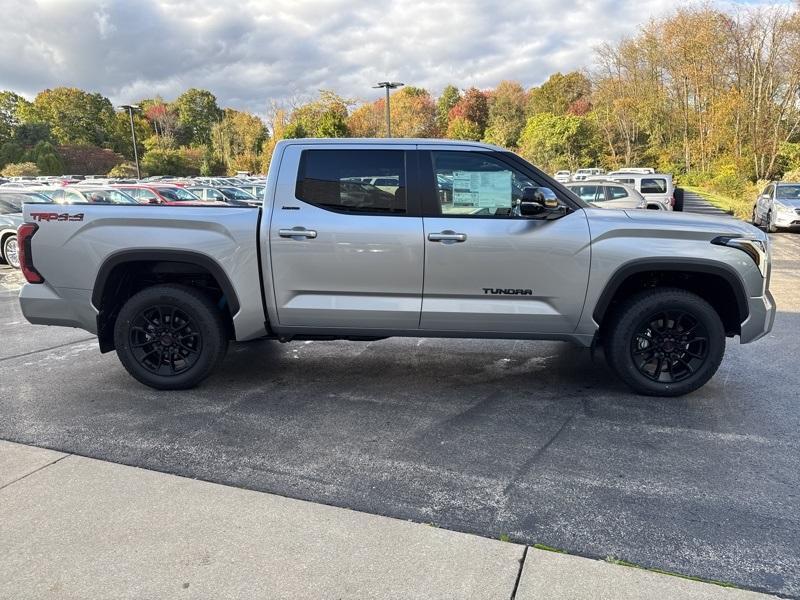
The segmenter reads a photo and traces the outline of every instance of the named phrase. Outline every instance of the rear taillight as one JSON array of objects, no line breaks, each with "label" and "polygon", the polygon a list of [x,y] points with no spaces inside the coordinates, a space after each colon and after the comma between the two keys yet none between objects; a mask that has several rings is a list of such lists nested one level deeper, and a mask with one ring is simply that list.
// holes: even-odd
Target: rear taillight
[{"label": "rear taillight", "polygon": [[24,276],[29,283],[38,284],[43,283],[44,279],[33,265],[31,249],[31,240],[33,236],[38,229],[38,225],[34,223],[24,223],[18,227],[17,233],[18,247],[20,265]]},{"label": "rear taillight", "polygon": [[670,199],[670,205],[674,208],[676,202],[674,197],[673,195]]}]

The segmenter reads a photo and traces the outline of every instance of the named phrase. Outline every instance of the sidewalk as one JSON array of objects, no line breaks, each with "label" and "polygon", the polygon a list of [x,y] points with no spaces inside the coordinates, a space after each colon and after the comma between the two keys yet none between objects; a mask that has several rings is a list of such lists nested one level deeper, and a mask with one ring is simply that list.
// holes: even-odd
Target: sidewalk
[{"label": "sidewalk", "polygon": [[707,599],[754,600],[768,596],[532,548],[388,518],[154,472],[7,442],[0,441],[0,599],[177,598],[293,598],[326,599],[364,598],[585,599]]}]

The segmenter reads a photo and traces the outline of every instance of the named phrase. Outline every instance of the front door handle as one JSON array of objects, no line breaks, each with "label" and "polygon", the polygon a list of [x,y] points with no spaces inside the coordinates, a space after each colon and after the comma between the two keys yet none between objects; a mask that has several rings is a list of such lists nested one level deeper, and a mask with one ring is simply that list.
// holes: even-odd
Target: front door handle
[{"label": "front door handle", "polygon": [[453,231],[447,230],[442,232],[436,233],[431,233],[427,236],[429,241],[456,242],[463,242],[467,240],[467,235],[463,233],[457,233]]},{"label": "front door handle", "polygon": [[278,233],[280,237],[289,238],[302,237],[306,238],[313,239],[317,237],[317,232],[314,230],[308,230],[302,227],[295,227],[291,229],[279,229]]}]

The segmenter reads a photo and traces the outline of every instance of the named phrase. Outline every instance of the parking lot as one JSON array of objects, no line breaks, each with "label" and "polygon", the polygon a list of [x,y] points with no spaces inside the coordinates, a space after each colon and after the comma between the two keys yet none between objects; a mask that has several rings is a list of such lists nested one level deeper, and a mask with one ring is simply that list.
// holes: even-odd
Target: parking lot
[{"label": "parking lot", "polygon": [[225,365],[201,387],[189,392],[159,393],[140,385],[128,376],[113,354],[99,355],[94,339],[84,331],[32,326],[22,318],[16,298],[19,275],[0,266],[0,438],[152,469],[485,535],[548,546],[591,557],[613,557],[682,574],[729,581],[747,587],[800,598],[800,413],[796,359],[800,351],[800,234],[773,234],[774,260],[772,287],[779,309],[772,335],[752,345],[742,347],[733,339],[718,374],[702,390],[683,398],[659,399],[636,396],[609,374],[603,359],[561,343],[467,340],[392,339],[378,342],[260,342],[231,346]]}]

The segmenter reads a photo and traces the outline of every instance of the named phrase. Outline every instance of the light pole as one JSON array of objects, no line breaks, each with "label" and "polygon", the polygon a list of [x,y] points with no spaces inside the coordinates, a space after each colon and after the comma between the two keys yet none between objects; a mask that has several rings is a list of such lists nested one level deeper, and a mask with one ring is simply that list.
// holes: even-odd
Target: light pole
[{"label": "light pole", "polygon": [[386,92],[386,106],[385,110],[386,118],[386,137],[391,137],[390,107],[390,89],[395,89],[404,85],[405,83],[385,81],[373,86],[374,89],[385,88]]},{"label": "light pole", "polygon": [[131,131],[137,176],[137,180],[141,179],[139,162],[135,131],[133,119],[133,111],[141,108],[137,105],[122,105],[118,108],[128,111],[130,122]]}]

